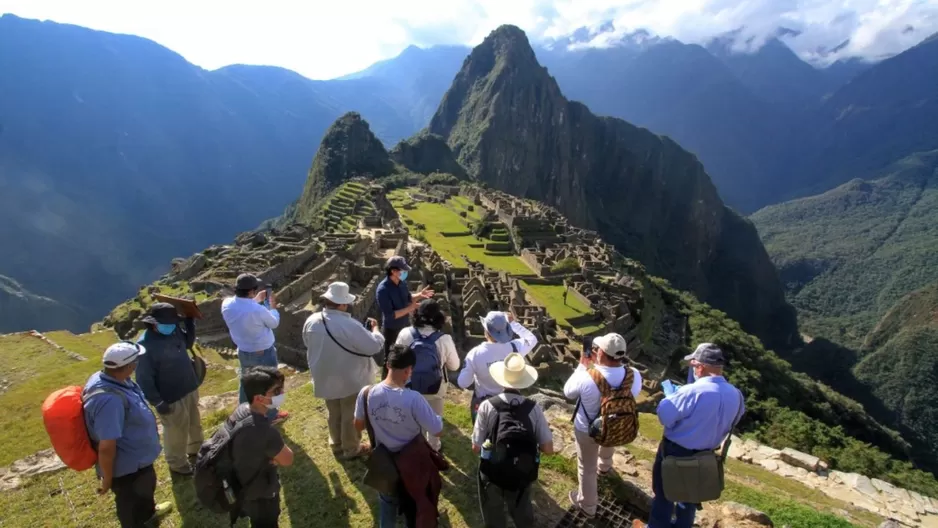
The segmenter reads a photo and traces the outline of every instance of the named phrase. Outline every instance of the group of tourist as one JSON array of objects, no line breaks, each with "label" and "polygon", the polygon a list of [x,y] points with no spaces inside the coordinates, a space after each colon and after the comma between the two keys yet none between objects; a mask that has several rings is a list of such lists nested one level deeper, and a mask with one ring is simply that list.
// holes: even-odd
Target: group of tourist
[{"label": "group of tourist", "polygon": [[[388,260],[375,296],[382,322],[352,317],[357,298],[346,283],[333,282],[320,297],[321,309],[305,321],[303,336],[315,397],[325,400],[329,443],[334,456],[343,462],[363,458],[367,469],[365,483],[377,490],[379,502],[378,526],[392,528],[402,515],[408,527],[437,526],[441,475],[450,466],[443,454],[443,404],[452,372],[460,371],[454,383],[464,389],[471,389],[472,451],[478,455],[477,492],[485,527],[504,527],[509,516],[517,527],[536,525],[531,486],[537,481],[540,456],[554,453],[553,433],[541,408],[520,392],[535,385],[539,373],[524,357],[538,345],[537,337],[506,312],[489,312],[482,320],[484,341],[467,352],[462,367],[453,337],[445,332],[448,319],[429,286],[411,295],[407,281],[410,266],[398,255]],[[113,491],[122,528],[141,526],[171,510],[171,503],[155,504],[156,475],[152,466],[162,449],[172,474],[186,477],[220,441],[228,442],[236,494],[230,520],[248,516],[252,527],[277,527],[280,510],[279,467],[292,465],[293,455],[276,426],[290,416],[279,408],[284,400],[284,375],[278,370],[274,333],[280,321],[276,299],[256,276],[238,276],[234,296],[224,300],[221,311],[241,361],[240,404],[224,424],[223,431],[204,444],[198,409],[198,374],[186,351],[196,339],[193,320],[179,316],[172,304],[154,303],[143,320],[147,327],[138,342],[120,342],[106,349],[103,370],[87,380],[84,408],[89,434],[98,452],[99,494]],[[612,332],[585,344],[578,366],[563,387],[564,396],[576,402],[573,417],[579,487],[569,493],[570,503],[588,517],[597,515],[599,478],[612,472],[615,448],[633,441],[638,428],[635,399],[642,387],[642,375],[628,364],[626,339]],[[693,381],[661,400],[657,416],[665,428],[653,469],[654,500],[648,526],[691,528],[699,505],[669,502],[662,486],[662,461],[669,456],[685,456],[718,448],[744,413],[742,395],[723,378],[724,356],[717,346],[703,343],[688,357]],[[163,424],[163,447],[160,442],[151,405]],[[369,442],[361,442],[367,429]]]}]

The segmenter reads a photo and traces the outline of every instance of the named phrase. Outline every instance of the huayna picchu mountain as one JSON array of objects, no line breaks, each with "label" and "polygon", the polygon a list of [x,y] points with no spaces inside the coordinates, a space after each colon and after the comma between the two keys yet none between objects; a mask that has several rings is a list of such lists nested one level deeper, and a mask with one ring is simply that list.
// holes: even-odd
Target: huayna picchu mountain
[{"label": "huayna picchu mountain", "polygon": [[502,26],[490,34],[467,58],[429,125],[429,132],[443,136],[470,177],[497,189],[554,205],[575,224],[595,229],[627,255],[643,262],[651,272],[668,278],[679,288],[690,290],[736,319],[772,347],[786,348],[798,339],[794,310],[786,303],[777,273],[751,224],[725,206],[699,160],[667,137],[661,137],[619,119],[595,116],[585,105],[565,99],[554,79],[540,66],[524,32],[515,26]]}]

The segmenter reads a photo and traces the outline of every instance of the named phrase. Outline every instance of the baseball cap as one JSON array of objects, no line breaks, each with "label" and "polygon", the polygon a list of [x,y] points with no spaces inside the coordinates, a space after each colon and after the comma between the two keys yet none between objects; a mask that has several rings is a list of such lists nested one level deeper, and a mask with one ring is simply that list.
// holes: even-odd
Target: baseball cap
[{"label": "baseball cap", "polygon": [[626,355],[627,347],[625,339],[619,333],[610,333],[594,339],[592,345],[600,349],[608,356],[617,359],[625,359]]},{"label": "baseball cap", "polygon": [[262,286],[262,282],[259,278],[252,274],[244,273],[237,277],[236,281],[235,288],[239,290],[252,290]]},{"label": "baseball cap", "polygon": [[400,256],[393,256],[386,261],[385,270],[389,270],[393,268],[398,269],[405,271],[410,271],[411,267],[407,263],[404,257]]},{"label": "baseball cap", "polygon": [[142,319],[143,322],[151,324],[177,324],[181,319],[176,309],[172,304],[161,302],[152,305],[148,311],[146,316]]},{"label": "baseball cap", "polygon": [[702,343],[697,347],[693,353],[684,357],[684,361],[695,361],[703,365],[716,366],[725,366],[725,359],[722,351],[717,345],[710,343]]},{"label": "baseball cap", "polygon": [[105,367],[110,368],[120,368],[136,361],[138,357],[146,353],[145,348],[140,344],[128,341],[122,341],[111,345],[107,348],[103,356],[102,362]]},{"label": "baseball cap", "polygon": [[507,317],[504,312],[490,311],[485,317],[481,319],[483,326],[490,336],[498,343],[507,343],[511,341],[513,334]]}]

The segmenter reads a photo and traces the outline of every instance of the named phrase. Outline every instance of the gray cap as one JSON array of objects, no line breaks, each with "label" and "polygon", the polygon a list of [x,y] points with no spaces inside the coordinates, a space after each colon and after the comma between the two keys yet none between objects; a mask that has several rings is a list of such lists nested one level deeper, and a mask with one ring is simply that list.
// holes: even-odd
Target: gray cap
[{"label": "gray cap", "polygon": [[392,256],[387,262],[385,266],[385,270],[395,269],[399,269],[405,271],[410,271],[411,267],[407,263],[404,257],[400,256]]},{"label": "gray cap", "polygon": [[693,353],[684,357],[684,361],[695,361],[701,364],[711,366],[721,367],[725,365],[725,359],[722,351],[717,345],[710,343],[702,343],[697,347]]}]

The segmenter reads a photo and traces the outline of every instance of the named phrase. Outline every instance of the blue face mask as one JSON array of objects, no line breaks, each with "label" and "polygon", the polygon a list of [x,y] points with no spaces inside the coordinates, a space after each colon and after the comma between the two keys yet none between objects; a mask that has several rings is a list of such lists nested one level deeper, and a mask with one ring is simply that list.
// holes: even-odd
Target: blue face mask
[{"label": "blue face mask", "polygon": [[167,336],[173,334],[177,326],[176,324],[157,324],[157,331],[161,334]]},{"label": "blue face mask", "polygon": [[400,276],[399,277],[401,281],[406,281],[408,276],[408,271],[405,270],[400,272]]}]

